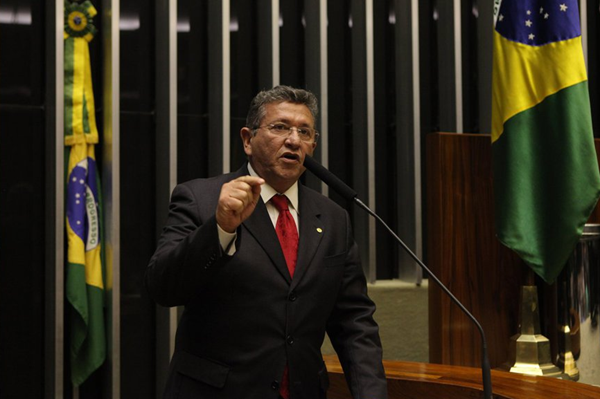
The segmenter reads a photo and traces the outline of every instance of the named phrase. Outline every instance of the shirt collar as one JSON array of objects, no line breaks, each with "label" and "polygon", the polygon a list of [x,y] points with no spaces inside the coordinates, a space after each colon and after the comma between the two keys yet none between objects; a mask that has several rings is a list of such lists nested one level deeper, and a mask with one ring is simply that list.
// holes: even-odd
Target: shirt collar
[{"label": "shirt collar", "polygon": [[[287,191],[283,193],[279,193],[272,187],[266,182],[261,188],[261,197],[266,205],[274,195],[279,194],[286,195],[293,208],[299,213],[298,198],[298,182],[296,181]],[[259,177],[255,170],[252,167],[250,163],[248,163],[248,168],[250,175],[255,177]]]}]

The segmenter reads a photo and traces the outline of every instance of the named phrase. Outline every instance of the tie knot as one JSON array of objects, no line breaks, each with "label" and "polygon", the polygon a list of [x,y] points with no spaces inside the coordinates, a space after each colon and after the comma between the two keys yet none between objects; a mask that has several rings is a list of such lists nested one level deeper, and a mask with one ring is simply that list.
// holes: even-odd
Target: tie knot
[{"label": "tie knot", "polygon": [[279,212],[284,212],[282,211],[288,210],[288,198],[284,195],[277,194],[271,198],[271,201],[276,208],[277,208]]}]

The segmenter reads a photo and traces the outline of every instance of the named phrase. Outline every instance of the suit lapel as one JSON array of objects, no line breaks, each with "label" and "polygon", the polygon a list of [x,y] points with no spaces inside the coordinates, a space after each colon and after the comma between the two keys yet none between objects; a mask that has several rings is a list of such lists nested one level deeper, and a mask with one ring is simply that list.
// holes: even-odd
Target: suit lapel
[{"label": "suit lapel", "polygon": [[299,187],[299,204],[300,210],[299,214],[300,234],[297,263],[292,284],[292,288],[298,285],[308,269],[324,234],[325,234],[323,224],[320,218],[321,213],[307,189],[300,184]]},{"label": "suit lapel", "polygon": [[255,210],[252,214],[243,224],[272,260],[280,274],[284,277],[288,284],[292,282],[283,253],[276,233],[265,205],[261,198]]},{"label": "suit lapel", "polygon": [[[290,276],[284,256],[277,236],[264,202],[260,199],[253,214],[242,224],[265,251],[272,261],[283,278],[293,287],[297,285],[306,272],[313,258],[325,232],[320,217],[320,212],[312,197],[302,184],[299,184],[299,221],[300,227],[298,256],[293,281]],[[245,171],[241,174],[248,174],[246,167]]]}]

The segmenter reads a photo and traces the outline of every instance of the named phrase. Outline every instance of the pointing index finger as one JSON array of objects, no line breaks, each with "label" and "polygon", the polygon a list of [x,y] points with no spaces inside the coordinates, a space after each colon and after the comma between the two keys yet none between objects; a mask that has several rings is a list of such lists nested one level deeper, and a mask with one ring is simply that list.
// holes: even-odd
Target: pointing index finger
[{"label": "pointing index finger", "polygon": [[263,178],[248,175],[246,176],[242,176],[237,179],[236,180],[240,182],[244,182],[254,187],[254,186],[258,186],[262,185],[266,182]]}]

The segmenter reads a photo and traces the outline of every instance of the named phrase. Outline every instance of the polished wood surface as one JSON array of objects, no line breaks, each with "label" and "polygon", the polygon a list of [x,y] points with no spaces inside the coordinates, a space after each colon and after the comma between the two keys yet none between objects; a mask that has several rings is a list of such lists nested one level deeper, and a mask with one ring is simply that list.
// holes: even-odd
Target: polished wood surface
[{"label": "polished wood surface", "polygon": [[[483,391],[481,381],[481,370],[477,368],[411,362],[389,361],[384,361],[384,365],[388,382],[389,399],[417,399],[440,398],[448,399],[483,398]],[[561,398],[594,399],[600,398],[600,388],[585,384],[545,377],[526,376],[502,371],[492,370],[492,389],[494,398],[505,399],[538,399]],[[329,374],[330,384],[328,399],[352,399],[343,375],[341,367],[335,356],[327,356],[325,360]]]},{"label": "polished wood surface", "polygon": [[[495,235],[493,204],[491,149],[490,135],[477,134],[436,133],[428,135],[426,142],[426,191],[427,205],[426,258],[430,268],[478,320],[483,326],[487,339],[490,363],[493,368],[503,364],[507,359],[510,337],[517,333],[519,296],[523,272],[528,269],[514,253],[500,244]],[[437,363],[478,367],[480,363],[480,336],[474,325],[449,298],[431,281],[429,287],[429,310],[430,362]]]},{"label": "polished wood surface", "polygon": [[[426,213],[427,217],[425,258],[430,268],[480,322],[487,336],[490,363],[493,368],[502,365],[507,359],[510,337],[518,332],[518,311],[520,286],[535,281],[529,268],[510,250],[500,244],[495,235],[491,142],[490,135],[480,134],[432,133],[426,138]],[[429,335],[430,362],[466,366],[480,366],[480,342],[479,335],[473,324],[432,281],[429,285]],[[542,333],[551,339],[552,355],[556,355],[556,346],[553,338],[556,334],[548,309],[542,315]],[[588,223],[600,223],[600,205],[596,205]],[[548,296],[552,289],[543,285],[548,292],[540,292],[540,302],[553,301]],[[600,165],[600,139],[595,139],[596,154]]]}]

